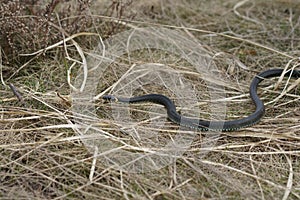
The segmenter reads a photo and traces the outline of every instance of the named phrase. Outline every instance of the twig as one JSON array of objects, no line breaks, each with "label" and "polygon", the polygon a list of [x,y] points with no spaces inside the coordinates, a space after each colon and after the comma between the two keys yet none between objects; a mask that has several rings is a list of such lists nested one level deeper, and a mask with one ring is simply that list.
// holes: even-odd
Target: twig
[{"label": "twig", "polygon": [[6,85],[3,78],[3,72],[2,57],[2,49],[0,45],[0,78],[1,82],[5,87]]},{"label": "twig", "polygon": [[9,86],[12,91],[16,97],[17,97],[20,102],[24,101],[23,100],[22,96],[21,95],[17,90],[15,86],[11,83],[10,82]]}]

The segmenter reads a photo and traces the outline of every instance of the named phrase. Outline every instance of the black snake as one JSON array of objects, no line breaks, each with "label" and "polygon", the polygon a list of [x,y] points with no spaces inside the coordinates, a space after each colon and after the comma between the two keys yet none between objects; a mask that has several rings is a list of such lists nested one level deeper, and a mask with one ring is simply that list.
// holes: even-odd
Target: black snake
[{"label": "black snake", "polygon": [[[263,102],[260,99],[257,94],[257,88],[259,83],[264,79],[279,76],[285,71],[282,69],[271,69],[260,73],[254,77],[250,86],[250,96],[256,107],[256,110],[250,115],[244,118],[228,121],[210,121],[192,118],[188,118],[180,115],[176,110],[174,103],[167,97],[163,95],[159,94],[150,94],[129,98],[115,97],[111,95],[106,95],[102,97],[104,100],[117,102],[130,103],[147,102],[151,102],[162,105],[166,108],[168,117],[169,119],[177,124],[203,131],[213,130],[222,131],[234,131],[241,128],[250,126],[258,122],[262,117],[264,115],[265,109]],[[283,75],[287,77],[300,78],[300,70],[289,70]]]}]

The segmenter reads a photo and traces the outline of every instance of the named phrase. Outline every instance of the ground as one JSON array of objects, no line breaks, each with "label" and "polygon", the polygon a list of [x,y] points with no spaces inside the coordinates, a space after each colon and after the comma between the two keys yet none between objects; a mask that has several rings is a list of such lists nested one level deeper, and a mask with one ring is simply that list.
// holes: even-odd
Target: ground
[{"label": "ground", "polygon": [[[14,53],[17,59],[7,62],[5,53],[1,57],[0,115],[0,199],[204,199],[300,199],[300,154],[299,150],[300,132],[300,95],[299,80],[287,77],[268,79],[259,86],[258,93],[266,107],[264,117],[255,125],[232,132],[219,132],[209,133],[187,129],[167,120],[165,109],[159,105],[148,103],[130,105],[119,103],[109,103],[102,100],[101,95],[109,93],[120,96],[134,96],[150,93],[159,93],[169,96],[175,103],[181,114],[210,120],[215,119],[231,120],[247,116],[255,110],[249,95],[249,86],[253,77],[262,71],[274,68],[299,69],[300,29],[300,0],[241,1],[235,0],[199,0],[111,1],[97,0],[85,13],[93,22],[90,27],[80,26],[80,31],[70,34],[59,29],[62,37],[38,45],[31,41],[32,49],[18,45],[21,55]],[[98,98],[88,101],[89,93]],[[83,76],[84,69],[88,69],[88,77]],[[1,46],[8,43],[1,41]]]}]

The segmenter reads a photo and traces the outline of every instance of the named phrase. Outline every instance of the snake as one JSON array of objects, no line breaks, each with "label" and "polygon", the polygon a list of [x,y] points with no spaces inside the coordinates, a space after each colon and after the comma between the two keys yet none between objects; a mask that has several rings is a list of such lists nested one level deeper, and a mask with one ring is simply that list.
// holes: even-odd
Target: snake
[{"label": "snake", "polygon": [[216,121],[211,121],[194,118],[191,118],[180,115],[176,110],[175,104],[168,97],[161,94],[149,94],[128,98],[120,97],[116,97],[112,95],[107,95],[101,96],[105,101],[114,102],[130,103],[149,102],[162,105],[164,106],[167,112],[168,119],[176,124],[201,131],[219,131],[226,132],[239,130],[239,129],[251,126],[259,122],[265,113],[265,108],[264,104],[257,94],[257,90],[259,83],[265,79],[280,76],[283,74],[285,78],[286,77],[300,78],[300,70],[269,69],[265,71],[261,72],[254,77],[250,85],[249,93],[252,100],[255,105],[256,109],[253,113],[246,117],[234,120]]}]

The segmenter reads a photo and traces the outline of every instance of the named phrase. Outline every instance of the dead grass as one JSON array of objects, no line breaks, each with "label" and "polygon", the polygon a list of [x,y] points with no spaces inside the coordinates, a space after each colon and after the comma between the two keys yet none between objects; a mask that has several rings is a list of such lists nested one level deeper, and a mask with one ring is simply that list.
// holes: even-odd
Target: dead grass
[{"label": "dead grass", "polygon": [[[122,159],[119,147],[131,152],[149,153],[161,149],[178,134],[184,137],[191,134],[190,130],[178,130],[178,126],[165,120],[165,111],[162,107],[150,104],[133,105],[129,108],[133,120],[129,121],[118,120],[113,114],[129,112],[126,104],[105,104],[101,101],[96,102],[98,117],[72,115],[70,104],[70,85],[67,78],[73,83],[81,63],[93,47],[93,41],[98,41],[101,36],[88,30],[84,33],[67,37],[65,47],[63,42],[49,45],[44,60],[34,56],[28,63],[21,63],[19,71],[7,64],[1,65],[0,114],[0,199],[194,199],[300,199],[300,139],[299,80],[283,79],[275,90],[278,79],[264,81],[259,89],[259,93],[266,105],[266,113],[261,122],[251,127],[216,136],[215,141],[207,141],[208,135],[200,132],[192,132],[194,138],[188,149],[174,161],[158,170],[142,173],[131,173],[117,168],[113,163]],[[175,101],[182,113],[193,116],[194,112],[199,108],[201,116],[209,117],[213,105],[207,87],[211,82],[226,89],[226,97],[218,100],[226,103],[226,119],[233,119],[246,116],[254,110],[248,91],[251,80],[258,72],[272,68],[299,68],[300,31],[300,2],[284,0],[268,1],[243,1],[231,0],[195,1],[185,0],[177,1],[167,0],[144,4],[142,0],[133,4],[128,13],[135,13],[135,20],[124,21],[120,31],[134,27],[155,26],[178,30],[190,40],[195,40],[202,44],[213,57],[221,76],[222,83],[195,71],[190,64],[174,55],[151,49],[134,53],[120,58],[107,68],[100,80],[98,87],[98,92],[119,91],[126,87],[125,82],[133,80],[135,69],[148,63],[156,63],[173,69],[152,77],[158,83],[160,78],[175,72],[176,76],[169,80],[162,81],[166,85],[139,84],[133,94],[160,93],[168,95]],[[100,148],[114,151],[95,156],[97,152],[85,147],[84,138],[89,137],[75,131],[78,127],[73,122],[80,118],[85,119],[97,129],[99,135],[90,135],[93,141],[102,142]],[[200,101],[192,105],[185,103],[186,96],[176,96],[176,87],[181,84],[194,88]],[[24,98],[20,103],[8,86],[12,82]],[[113,24],[117,18],[101,16],[94,13],[95,24],[99,20],[110,20]],[[157,166],[170,158],[163,157],[163,161],[154,159],[153,167]],[[88,47],[81,47],[76,41],[88,40]],[[61,56],[61,49],[68,50],[70,58]],[[107,4],[99,2],[97,9],[106,9]],[[147,77],[147,72],[140,72],[140,77]],[[75,63],[71,73],[68,73],[72,63]],[[138,163],[132,163],[131,168],[138,167]],[[173,86],[166,84],[173,81]],[[287,88],[291,89],[285,94]]]}]

